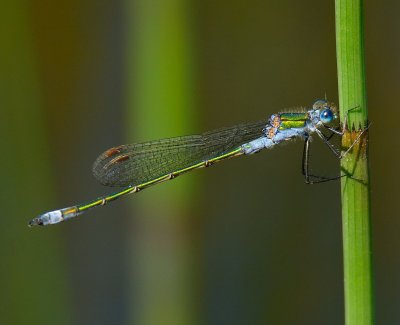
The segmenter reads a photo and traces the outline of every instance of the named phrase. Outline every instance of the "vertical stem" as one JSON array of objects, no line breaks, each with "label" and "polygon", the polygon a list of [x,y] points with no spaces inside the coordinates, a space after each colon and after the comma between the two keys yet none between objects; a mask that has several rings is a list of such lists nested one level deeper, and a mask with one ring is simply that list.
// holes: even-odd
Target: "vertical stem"
[{"label": "vertical stem", "polygon": [[350,146],[361,133],[360,139],[349,153],[341,161],[342,172],[351,174],[353,178],[347,177],[342,178],[341,184],[342,198],[343,235],[345,310],[346,325],[359,324],[372,324],[374,320],[371,255],[371,232],[369,175],[368,160],[368,133],[365,129],[368,122],[367,115],[367,108],[364,59],[364,37],[363,4],[362,0],[336,0],[336,34],[340,117],[342,122],[347,115],[347,125],[342,141],[342,145],[344,150]]}]

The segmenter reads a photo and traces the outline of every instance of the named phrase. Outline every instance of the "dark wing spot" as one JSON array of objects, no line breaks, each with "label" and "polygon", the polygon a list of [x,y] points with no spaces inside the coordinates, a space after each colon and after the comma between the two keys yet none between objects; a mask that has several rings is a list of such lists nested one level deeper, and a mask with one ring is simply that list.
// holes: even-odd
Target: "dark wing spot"
[{"label": "dark wing spot", "polygon": [[121,163],[119,162],[125,161],[131,158],[127,155],[120,155],[122,156],[117,157],[111,161],[110,160],[110,164]]},{"label": "dark wing spot", "polygon": [[117,147],[115,147],[108,150],[103,154],[107,157],[110,157],[120,153],[122,151],[123,147],[121,146]]}]

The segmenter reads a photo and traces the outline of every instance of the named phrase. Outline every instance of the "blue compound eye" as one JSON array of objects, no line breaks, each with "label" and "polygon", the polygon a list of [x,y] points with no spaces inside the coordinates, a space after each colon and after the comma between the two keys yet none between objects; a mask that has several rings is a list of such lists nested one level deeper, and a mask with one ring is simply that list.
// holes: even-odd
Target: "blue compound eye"
[{"label": "blue compound eye", "polygon": [[327,124],[331,122],[332,122],[333,118],[333,112],[329,109],[324,109],[320,114],[320,119],[322,123]]}]

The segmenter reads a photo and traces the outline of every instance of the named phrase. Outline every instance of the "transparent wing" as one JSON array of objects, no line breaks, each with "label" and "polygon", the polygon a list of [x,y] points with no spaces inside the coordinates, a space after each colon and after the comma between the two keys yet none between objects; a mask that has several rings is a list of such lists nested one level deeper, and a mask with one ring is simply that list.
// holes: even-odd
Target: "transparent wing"
[{"label": "transparent wing", "polygon": [[94,163],[93,168],[93,175],[103,184],[109,186],[123,186],[140,184],[175,171],[212,158],[225,153],[241,145],[259,137],[263,136],[263,129],[266,125],[265,121],[238,125],[204,133],[199,135],[184,136],[128,145],[123,145],[107,150],[98,157]]}]

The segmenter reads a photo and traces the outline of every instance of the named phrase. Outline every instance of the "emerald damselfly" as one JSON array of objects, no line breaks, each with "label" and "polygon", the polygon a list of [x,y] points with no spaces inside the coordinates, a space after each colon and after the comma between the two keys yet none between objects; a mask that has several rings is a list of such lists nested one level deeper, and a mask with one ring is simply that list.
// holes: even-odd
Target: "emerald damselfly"
[{"label": "emerald damselfly", "polygon": [[[271,148],[282,142],[296,138],[304,138],[304,146],[302,164],[302,170],[306,183],[318,183],[340,178],[346,175],[329,178],[313,175],[309,171],[309,148],[312,134],[317,134],[335,155],[339,159],[344,156],[329,142],[333,135],[343,135],[342,131],[346,122],[345,120],[342,128],[333,126],[334,122],[338,120],[337,110],[335,105],[324,100],[317,100],[310,110],[303,109],[293,112],[283,112],[272,115],[267,122],[262,121],[237,125],[232,127],[223,128],[198,135],[185,136],[127,145],[123,145],[109,149],[98,157],[93,166],[93,174],[103,185],[125,187],[119,191],[109,195],[101,197],[86,203],[44,213],[33,219],[29,222],[29,226],[56,224],[75,217],[91,209],[108,203],[129,194],[138,192],[148,187],[174,178],[182,174],[198,168],[208,167],[217,162],[236,156],[253,154],[265,148]],[[328,135],[321,131],[323,129],[331,133]]]}]

